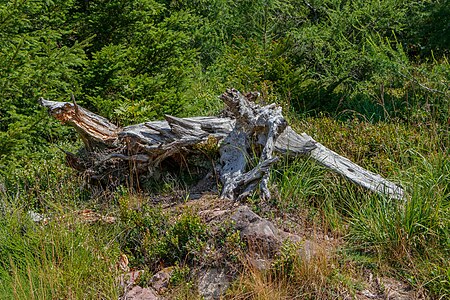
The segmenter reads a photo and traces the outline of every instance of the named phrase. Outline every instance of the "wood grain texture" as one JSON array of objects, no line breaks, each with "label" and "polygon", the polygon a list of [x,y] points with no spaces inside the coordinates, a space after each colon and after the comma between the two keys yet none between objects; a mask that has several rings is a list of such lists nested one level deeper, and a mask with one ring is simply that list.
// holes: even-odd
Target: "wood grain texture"
[{"label": "wood grain texture", "polygon": [[[379,175],[365,169],[324,146],[305,133],[298,134],[287,123],[283,116],[280,108],[273,104],[261,106],[252,101],[259,95],[255,93],[242,94],[231,88],[220,97],[227,104],[231,117],[198,117],[182,118],[166,115],[164,120],[147,122],[120,128],[107,120],[79,106],[75,103],[50,101],[40,98],[39,103],[48,109],[50,114],[57,119],[72,126],[77,130],[85,145],[83,158],[67,152],[67,160],[71,166],[93,178],[102,178],[120,175],[131,164],[136,175],[151,176],[167,158],[186,155],[190,153],[198,152],[198,145],[206,143],[212,139],[218,142],[220,156],[218,170],[223,187],[220,197],[239,200],[249,195],[259,186],[261,197],[268,199],[271,195],[268,186],[269,170],[278,159],[277,155],[292,156],[307,156],[361,186],[377,193],[399,200],[405,196],[402,188]],[[250,171],[248,162],[251,157],[249,149],[254,145],[261,147],[258,162]]]}]

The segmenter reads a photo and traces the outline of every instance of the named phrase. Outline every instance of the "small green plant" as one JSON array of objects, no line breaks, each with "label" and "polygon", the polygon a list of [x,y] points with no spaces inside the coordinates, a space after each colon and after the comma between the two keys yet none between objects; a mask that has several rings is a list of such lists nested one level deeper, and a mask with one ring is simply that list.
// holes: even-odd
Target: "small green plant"
[{"label": "small green plant", "polygon": [[190,270],[189,266],[185,265],[181,266],[178,264],[176,264],[173,269],[170,278],[170,283],[171,287],[174,287],[183,283],[187,283],[189,280]]},{"label": "small green plant", "polygon": [[206,225],[202,222],[198,216],[190,212],[186,212],[177,217],[172,216],[168,213],[164,213],[160,208],[153,208],[148,205],[144,205],[138,210],[128,207],[123,203],[127,200],[122,200],[121,204],[122,208],[122,223],[127,233],[123,236],[124,251],[133,255],[132,264],[139,266],[149,266],[154,271],[162,265],[169,266],[179,263],[191,262],[195,261],[205,245],[207,237],[207,230]]},{"label": "small green plant", "polygon": [[212,237],[217,251],[221,252],[224,258],[224,262],[234,266],[235,267],[240,264],[244,253],[248,250],[245,241],[242,240],[239,231],[235,229],[233,222],[230,221],[222,223]]},{"label": "small green plant", "polygon": [[181,215],[181,216],[169,229],[166,233],[166,235],[161,244],[165,246],[161,254],[168,260],[177,260],[181,261],[186,260],[191,261],[196,260],[202,249],[205,245],[205,241],[207,237],[207,226],[202,222],[198,216],[190,212],[188,212]]},{"label": "small green plant", "polygon": [[300,263],[300,259],[298,251],[299,249],[299,245],[288,240],[283,242],[281,247],[280,252],[278,256],[272,265],[272,269],[275,273],[277,277],[281,277],[291,279],[295,276],[295,272],[296,264]]}]

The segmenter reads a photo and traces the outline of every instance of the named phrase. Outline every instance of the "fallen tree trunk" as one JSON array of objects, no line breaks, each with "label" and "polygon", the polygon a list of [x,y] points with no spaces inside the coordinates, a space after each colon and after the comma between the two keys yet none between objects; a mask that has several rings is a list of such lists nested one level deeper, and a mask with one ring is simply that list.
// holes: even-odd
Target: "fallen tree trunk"
[{"label": "fallen tree trunk", "polygon": [[[370,190],[398,199],[403,198],[403,189],[378,175],[366,170],[322,145],[304,133],[298,134],[288,125],[281,112],[281,108],[273,104],[265,106],[258,105],[251,100],[257,96],[254,92],[244,95],[231,88],[220,97],[225,102],[232,117],[203,117],[179,118],[167,115],[164,121],[154,121],[120,128],[101,117],[79,106],[75,103],[49,101],[42,98],[38,99],[41,105],[48,108],[50,114],[57,119],[74,127],[80,135],[85,145],[85,149],[77,155],[66,152],[66,157],[69,165],[82,172],[92,179],[111,182],[118,181],[126,174],[139,178],[141,176],[152,176],[161,168],[161,164],[170,159],[180,164],[187,164],[185,158],[194,153],[205,153],[200,147],[210,144],[218,145],[220,156],[218,167],[213,166],[215,172],[219,174],[222,185],[221,197],[236,200],[240,200],[254,191],[259,184],[262,198],[269,198],[268,177],[270,168],[278,159],[276,153],[293,156],[306,155],[354,182]],[[260,148],[259,162],[251,170],[247,172],[251,146]]]}]

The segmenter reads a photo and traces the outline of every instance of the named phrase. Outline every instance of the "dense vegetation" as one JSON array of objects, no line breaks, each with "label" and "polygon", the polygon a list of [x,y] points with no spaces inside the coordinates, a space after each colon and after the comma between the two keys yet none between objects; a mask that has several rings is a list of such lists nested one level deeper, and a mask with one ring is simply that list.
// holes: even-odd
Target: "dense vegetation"
[{"label": "dense vegetation", "polygon": [[[180,116],[215,114],[222,108],[217,98],[227,87],[261,91],[264,101],[280,104],[293,126],[306,131],[324,144],[369,169],[402,183],[408,191],[407,202],[399,203],[374,195],[369,195],[306,161],[283,161],[272,175],[281,196],[271,204],[273,210],[294,214],[307,211],[311,223],[344,240],[338,259],[352,262],[354,269],[365,268],[391,274],[426,292],[430,298],[450,297],[450,67],[448,59],[450,42],[450,1],[313,0],[309,1],[277,0],[232,1],[216,0],[72,0],[60,1],[0,0],[0,257],[0,297],[21,299],[78,298],[118,298],[111,269],[120,253],[127,253],[135,267],[145,266],[155,272],[161,259],[180,266],[193,256],[189,249],[199,249],[208,232],[198,219],[187,215],[165,232],[150,231],[150,238],[143,233],[165,221],[162,212],[148,208],[135,212],[136,203],[145,199],[125,189],[100,193],[88,190],[74,173],[63,165],[63,153],[57,148],[76,149],[79,145],[74,132],[50,119],[37,103],[39,96],[58,101],[69,101],[72,93],[79,104],[122,125],[160,118],[166,113]],[[87,207],[116,216],[121,220],[112,226],[93,226],[74,221],[72,212]],[[54,216],[46,226],[36,225],[26,216],[30,210]],[[171,244],[170,236],[180,237],[178,225],[193,229],[179,241],[196,241],[193,247]],[[326,285],[335,286],[342,276],[350,275],[338,269],[324,274]],[[151,254],[138,251],[146,243],[153,245]],[[305,288],[306,294],[313,298],[317,290]],[[260,199],[252,198],[251,203],[258,208]],[[169,180],[167,191],[176,183]],[[232,289],[238,296],[239,287]]]}]

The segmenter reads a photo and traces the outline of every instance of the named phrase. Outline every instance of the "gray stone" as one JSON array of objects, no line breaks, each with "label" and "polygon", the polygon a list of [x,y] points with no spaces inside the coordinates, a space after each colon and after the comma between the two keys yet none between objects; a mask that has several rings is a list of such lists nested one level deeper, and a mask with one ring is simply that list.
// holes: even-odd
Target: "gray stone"
[{"label": "gray stone", "polygon": [[290,233],[277,229],[273,223],[259,216],[246,206],[239,206],[230,217],[233,222],[236,229],[240,231],[241,238],[247,242],[249,247],[250,253],[252,253],[251,262],[258,269],[265,269],[269,265],[271,261],[279,251],[281,246],[284,241],[290,241],[298,246],[299,255],[306,261],[309,261],[322,248],[314,242],[303,238],[298,235]]},{"label": "gray stone", "polygon": [[173,267],[167,267],[158,272],[154,275],[152,277],[150,280],[150,285],[160,294],[164,293],[167,289],[169,285],[170,279],[172,275],[173,271]]},{"label": "gray stone", "polygon": [[263,259],[255,257],[252,257],[250,254],[247,258],[247,261],[249,265],[253,268],[257,270],[262,271],[270,269],[271,266],[273,261],[272,259]]},{"label": "gray stone", "polygon": [[33,211],[29,211],[27,212],[29,217],[30,217],[33,222],[40,222],[44,220],[46,218],[43,215]]},{"label": "gray stone", "polygon": [[269,221],[260,217],[252,211],[246,206],[241,206],[231,215],[231,220],[234,221],[235,228],[240,231],[241,237],[244,240],[248,243],[250,250],[264,257],[272,257],[278,250],[282,242],[282,238],[278,229]]},{"label": "gray stone", "polygon": [[223,295],[229,286],[229,281],[226,274],[225,269],[219,269],[213,268],[207,270],[200,276],[198,286],[199,295],[203,296],[204,300],[216,300],[220,299],[221,295]]},{"label": "gray stone", "polygon": [[122,298],[124,300],[160,300],[160,299],[155,293],[152,289],[147,288],[143,288],[139,286],[134,286],[133,288],[126,293],[125,294]]}]

